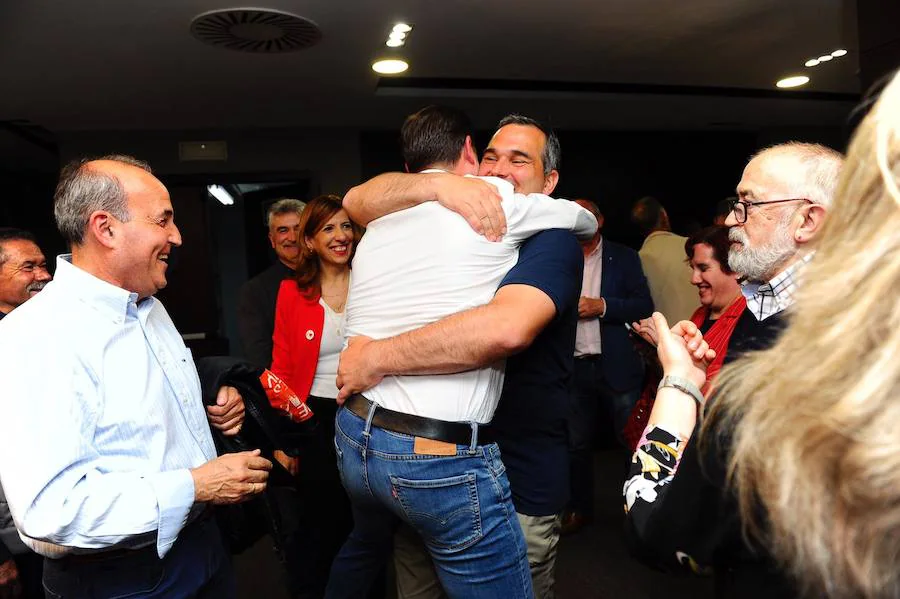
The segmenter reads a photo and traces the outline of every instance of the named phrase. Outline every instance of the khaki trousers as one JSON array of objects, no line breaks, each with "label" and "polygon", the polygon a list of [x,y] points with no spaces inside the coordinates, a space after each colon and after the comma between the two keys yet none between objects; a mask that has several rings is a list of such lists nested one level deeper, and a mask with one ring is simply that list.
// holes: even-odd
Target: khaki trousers
[{"label": "khaki trousers", "polygon": [[[436,575],[428,552],[420,537],[409,526],[401,525],[394,537],[394,559],[396,574],[398,599],[447,599]],[[560,515],[544,516],[517,515],[525,537],[535,599],[555,599],[555,564],[561,524]]]}]

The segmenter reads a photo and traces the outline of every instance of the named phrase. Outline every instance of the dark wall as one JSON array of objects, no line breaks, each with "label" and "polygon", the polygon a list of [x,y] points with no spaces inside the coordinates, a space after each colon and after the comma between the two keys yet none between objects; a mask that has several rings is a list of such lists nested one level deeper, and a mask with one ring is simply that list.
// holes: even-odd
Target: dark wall
[{"label": "dark wall", "polygon": [[[642,196],[653,195],[666,206],[677,232],[684,232],[694,220],[699,225],[710,224],[715,203],[733,194],[745,164],[757,148],[757,132],[610,132],[558,131],[563,154],[559,183],[554,195],[571,199],[586,197],[600,204],[606,218],[605,233],[612,239],[635,245],[640,243],[627,218],[631,204]],[[370,131],[361,133],[361,171],[365,179],[381,172],[403,170],[397,132]],[[478,132],[475,145],[480,149],[485,147],[491,133]]]}]

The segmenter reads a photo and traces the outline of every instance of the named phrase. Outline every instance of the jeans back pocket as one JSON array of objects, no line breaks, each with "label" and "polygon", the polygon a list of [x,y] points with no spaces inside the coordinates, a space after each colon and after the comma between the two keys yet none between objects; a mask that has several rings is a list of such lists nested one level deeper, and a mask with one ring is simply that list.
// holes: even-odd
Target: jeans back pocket
[{"label": "jeans back pocket", "polygon": [[395,476],[390,477],[394,494],[409,522],[431,549],[440,553],[452,553],[465,549],[480,540],[483,536],[480,509],[475,472],[467,472],[461,475],[441,479],[411,480]]}]

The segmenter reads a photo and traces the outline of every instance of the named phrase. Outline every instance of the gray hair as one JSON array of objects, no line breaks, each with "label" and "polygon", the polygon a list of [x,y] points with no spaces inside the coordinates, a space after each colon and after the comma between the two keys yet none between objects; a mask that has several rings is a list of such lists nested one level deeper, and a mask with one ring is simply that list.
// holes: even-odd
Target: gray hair
[{"label": "gray hair", "polygon": [[553,129],[532,118],[518,114],[509,114],[498,122],[498,130],[507,125],[516,125],[531,126],[535,127],[545,134],[546,140],[541,159],[544,167],[544,176],[549,175],[552,170],[558,170],[561,162],[561,150],[559,141]]},{"label": "gray hair", "polygon": [[59,182],[54,193],[54,215],[59,232],[71,245],[79,245],[83,243],[90,215],[99,209],[108,212],[120,221],[127,222],[131,217],[127,203],[127,196],[121,183],[117,177],[100,171],[90,166],[91,162],[101,160],[118,162],[139,168],[152,174],[149,164],[130,156],[114,154],[95,158],[85,158],[70,162],[62,169]]},{"label": "gray hair", "polygon": [[288,198],[283,198],[271,204],[267,212],[267,217],[266,221],[267,227],[271,227],[273,217],[284,214],[293,213],[300,215],[305,208],[306,204],[300,200]]},{"label": "gray hair", "polygon": [[767,148],[754,155],[750,161],[760,157],[779,156],[787,156],[796,160],[800,168],[791,170],[786,177],[793,197],[804,198],[827,208],[831,206],[836,192],[841,168],[844,160],[843,154],[829,147],[819,144],[792,141]]}]

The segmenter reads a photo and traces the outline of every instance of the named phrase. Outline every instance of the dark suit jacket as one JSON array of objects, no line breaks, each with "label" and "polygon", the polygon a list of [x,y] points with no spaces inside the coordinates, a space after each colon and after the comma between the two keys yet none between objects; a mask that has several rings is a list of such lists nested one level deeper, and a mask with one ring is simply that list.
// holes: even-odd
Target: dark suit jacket
[{"label": "dark suit jacket", "polygon": [[621,391],[641,386],[643,379],[643,362],[634,348],[627,329],[624,325],[650,316],[653,311],[653,303],[638,253],[632,249],[604,238],[602,253],[601,296],[606,300],[606,312],[601,321],[602,366],[605,380],[614,390]]},{"label": "dark suit jacket", "polygon": [[281,281],[292,276],[294,272],[279,261],[246,283],[241,287],[237,311],[237,322],[244,355],[247,360],[258,367],[267,368],[271,365],[276,304]]}]

